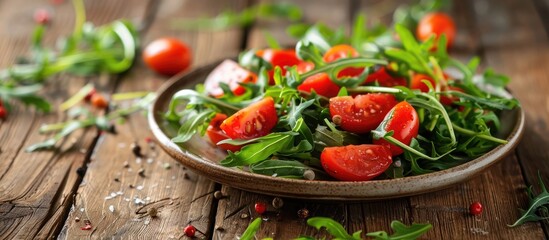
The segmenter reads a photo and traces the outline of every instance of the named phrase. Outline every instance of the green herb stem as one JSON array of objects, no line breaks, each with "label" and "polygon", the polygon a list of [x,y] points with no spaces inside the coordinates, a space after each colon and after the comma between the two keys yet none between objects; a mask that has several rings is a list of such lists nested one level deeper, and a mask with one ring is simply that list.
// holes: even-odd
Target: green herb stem
[{"label": "green herb stem", "polygon": [[356,66],[354,67],[363,66],[361,67],[370,66],[375,64],[382,65],[387,65],[388,63],[386,60],[373,58],[365,58],[359,57],[361,58],[348,58],[339,60],[325,65],[316,69],[303,74],[301,76],[302,80],[318,73],[331,71],[335,69],[340,69],[345,67]]},{"label": "green herb stem", "polygon": [[452,122],[452,127],[458,132],[465,135],[473,136],[486,140],[500,144],[504,144],[508,143],[508,141],[491,136],[484,134],[479,133],[460,127],[453,123]]}]

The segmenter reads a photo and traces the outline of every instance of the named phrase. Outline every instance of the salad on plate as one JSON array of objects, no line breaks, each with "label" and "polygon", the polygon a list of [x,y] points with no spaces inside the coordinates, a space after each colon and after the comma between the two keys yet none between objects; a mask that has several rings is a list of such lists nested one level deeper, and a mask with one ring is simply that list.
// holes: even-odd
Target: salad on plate
[{"label": "salad on plate", "polygon": [[510,79],[489,69],[478,75],[479,58],[475,57],[464,63],[449,55],[447,50],[454,41],[456,33],[451,18],[443,13],[430,13],[423,18],[415,30],[396,23],[393,30],[378,31],[366,28],[363,16],[357,19],[351,36],[347,37],[340,31],[331,29],[321,24],[314,25],[299,33],[299,39],[293,48],[250,49],[241,53],[237,60],[228,59],[222,62],[194,89],[183,89],[174,94],[164,118],[179,129],[178,134],[171,140],[175,143],[184,143],[197,133],[204,136],[216,147],[226,150],[228,155],[218,164],[244,171],[281,178],[328,179],[347,181],[365,181],[373,179],[389,179],[424,174],[454,167],[481,156],[506,141],[500,133],[500,112],[515,109],[520,105],[504,88]]}]

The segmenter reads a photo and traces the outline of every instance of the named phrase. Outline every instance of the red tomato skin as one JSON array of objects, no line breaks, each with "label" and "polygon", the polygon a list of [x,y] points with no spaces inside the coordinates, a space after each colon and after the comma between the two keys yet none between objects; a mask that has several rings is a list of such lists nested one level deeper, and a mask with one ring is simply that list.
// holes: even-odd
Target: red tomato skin
[{"label": "red tomato skin", "polygon": [[335,97],[330,99],[329,107],[331,116],[333,117],[337,115],[341,116],[341,120],[340,127],[344,130],[355,133],[366,133],[376,128],[383,120],[386,114],[398,103],[394,96],[390,94],[376,93],[370,93],[372,94],[358,95],[353,98],[352,96]]},{"label": "red tomato skin", "polygon": [[239,151],[242,147],[243,146],[238,146],[227,144],[222,144],[218,145],[217,143],[230,137],[220,128],[221,123],[227,118],[227,115],[221,113],[217,113],[213,119],[211,120],[206,132],[206,133],[213,144],[225,150],[229,150],[233,152],[235,152]]},{"label": "red tomato skin", "polygon": [[275,85],[274,78],[274,68],[278,66],[281,70],[282,75],[286,74],[285,66],[294,66],[300,64],[301,60],[297,56],[294,50],[284,50],[268,49],[263,50],[259,50],[255,54],[272,64],[273,69],[268,71],[269,79],[269,85]]},{"label": "red tomato skin", "polygon": [[[389,115],[386,116],[390,118],[385,127],[385,131],[389,132],[390,131],[394,131],[393,137],[398,140],[407,145],[410,145],[411,140],[416,137],[417,137],[419,128],[419,118],[414,108],[407,102],[403,101],[394,106]],[[393,157],[402,154],[403,152],[402,148],[399,147],[390,143],[384,139],[374,139],[373,142],[375,144],[384,146],[388,148],[391,152]]]},{"label": "red tomato skin", "polygon": [[[359,53],[350,45],[343,44],[341,45],[336,45],[331,48],[324,54],[323,59],[326,63],[332,62],[342,58],[347,58],[358,57]],[[338,78],[345,77],[354,77],[359,75],[363,72],[364,68],[349,67],[340,71],[337,76]]]},{"label": "red tomato skin", "polygon": [[392,159],[390,151],[385,146],[377,145],[364,144],[362,145],[350,145],[339,147],[328,147],[323,150],[321,154],[321,163],[325,171],[331,176],[339,180],[346,181],[366,181],[376,177],[383,173],[392,163]]},{"label": "red tomato skin", "polygon": [[390,75],[387,71],[385,67],[381,67],[380,69],[373,73],[369,75],[368,76],[365,81],[365,84],[377,82],[381,86],[387,87],[402,86],[407,86],[407,82],[405,78],[401,77],[394,77]]},{"label": "red tomato skin", "polygon": [[204,86],[209,95],[216,97],[221,97],[224,93],[222,89],[219,85],[220,82],[226,83],[235,95],[240,95],[244,94],[246,90],[238,83],[255,83],[257,80],[257,75],[254,73],[245,69],[235,62],[231,60],[225,60],[210,73],[207,77],[205,81]]},{"label": "red tomato skin", "polygon": [[[453,104],[454,102],[458,102],[460,98],[452,95],[446,95],[442,94],[441,96],[440,94],[440,102],[445,105],[449,106]],[[450,86],[448,86],[447,89],[449,90],[461,92],[464,92],[464,90],[458,87]]]},{"label": "red tomato skin", "polygon": [[303,61],[304,62],[300,62],[297,66],[297,70],[296,68],[298,74],[303,74],[310,71],[314,69],[315,65],[315,64],[311,62]]},{"label": "red tomato skin", "polygon": [[430,82],[433,87],[435,86],[435,81],[430,76],[423,74],[415,74],[412,78],[412,79],[410,83],[410,88],[413,89],[417,89],[421,91],[422,92],[427,92],[429,91],[429,87],[422,81],[425,80],[426,80]]},{"label": "red tomato skin", "polygon": [[306,78],[302,83],[302,84],[297,87],[298,90],[308,92],[312,92],[313,90],[320,95],[330,98],[338,95],[340,88],[337,84],[330,80],[328,74],[324,73],[319,73]]},{"label": "red tomato skin", "polygon": [[425,41],[430,38],[431,34],[436,34],[436,41],[440,35],[445,34],[447,39],[447,43],[446,48],[450,47],[453,43],[455,38],[456,32],[456,28],[453,19],[448,15],[444,13],[439,12],[435,12],[424,15],[421,19],[416,30],[416,37],[421,41]]},{"label": "red tomato skin", "polygon": [[148,44],[143,52],[143,59],[149,68],[160,74],[171,76],[185,70],[190,66],[192,59],[190,48],[186,44],[175,38],[160,38]]},{"label": "red tomato skin", "polygon": [[250,139],[260,137],[269,134],[276,124],[278,120],[273,98],[267,97],[262,100],[252,104],[245,108],[240,110],[222,122],[220,128],[232,139]]}]

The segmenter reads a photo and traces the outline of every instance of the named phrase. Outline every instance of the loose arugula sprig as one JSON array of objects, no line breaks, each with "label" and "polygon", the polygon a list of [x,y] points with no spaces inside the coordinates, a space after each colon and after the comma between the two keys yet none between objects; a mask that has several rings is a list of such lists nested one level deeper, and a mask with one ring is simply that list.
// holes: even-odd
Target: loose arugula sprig
[{"label": "loose arugula sprig", "polygon": [[[75,110],[69,113],[69,117],[73,117],[75,119],[64,122],[45,125],[41,126],[39,130],[42,134],[46,133],[57,132],[54,136],[46,141],[34,144],[26,148],[27,153],[39,150],[43,150],[53,148],[57,142],[66,137],[76,130],[95,126],[99,129],[105,131],[109,131],[113,123],[118,119],[124,118],[136,112],[147,110],[149,106],[156,97],[155,93],[147,93],[144,97],[142,92],[137,93],[119,93],[120,98],[135,100],[132,104],[126,107],[116,109],[102,116],[97,116],[93,114],[85,108],[71,108]],[[138,96],[134,99],[128,98],[130,96]],[[115,96],[112,98],[119,98]]]},{"label": "loose arugula sprig", "polygon": [[549,219],[549,194],[539,172],[538,173],[538,180],[541,190],[541,192],[536,196],[531,186],[527,188],[527,192],[529,199],[529,206],[527,210],[521,210],[522,216],[518,219],[512,224],[507,226],[511,227],[515,227],[523,224],[527,222],[531,222],[536,221]]},{"label": "loose arugula sprig", "polygon": [[57,50],[43,47],[42,40],[47,28],[43,25],[38,26],[34,32],[32,39],[31,56],[22,63],[16,64],[6,69],[0,70],[0,96],[7,105],[11,99],[18,100],[26,104],[35,106],[39,110],[46,112],[51,110],[50,104],[38,94],[46,80],[54,75],[64,72],[86,76],[104,72],[111,73],[118,73],[123,72],[130,68],[134,62],[137,46],[137,35],[134,27],[130,22],[119,20],[96,28],[90,23],[85,23],[85,10],[82,0],[74,0],[73,4],[76,12],[75,28],[72,34],[66,38],[61,40],[61,47]]},{"label": "loose arugula sprig", "polygon": [[[391,222],[391,227],[394,232],[391,236],[385,231],[381,231],[366,233],[365,236],[372,237],[377,240],[412,240],[420,237],[432,228],[432,224],[412,224],[411,226],[407,226],[399,221],[395,220]],[[323,228],[335,239],[350,240],[361,240],[362,230],[358,231],[350,235],[340,223],[330,218],[324,217],[312,217],[307,220],[307,224],[319,230]],[[259,229],[262,221],[261,218],[256,218],[247,228],[240,239],[245,240],[253,239],[256,233]],[[315,240],[313,237],[302,236],[295,239],[297,240]]]}]

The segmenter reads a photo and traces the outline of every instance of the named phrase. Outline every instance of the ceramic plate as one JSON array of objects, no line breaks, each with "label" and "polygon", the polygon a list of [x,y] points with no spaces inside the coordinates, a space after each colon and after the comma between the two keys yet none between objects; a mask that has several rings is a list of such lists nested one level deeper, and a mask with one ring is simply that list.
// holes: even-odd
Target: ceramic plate
[{"label": "ceramic plate", "polygon": [[461,165],[449,169],[428,174],[397,179],[379,180],[360,182],[353,182],[286,179],[256,174],[222,166],[217,163],[226,156],[224,152],[213,145],[205,138],[196,135],[188,142],[178,146],[169,140],[177,133],[177,129],[170,129],[163,119],[162,115],[166,110],[173,94],[182,89],[191,88],[198,83],[202,83],[211,70],[220,63],[218,62],[195,70],[185,75],[176,76],[159,89],[157,99],[151,107],[148,119],[151,130],[161,146],[169,155],[197,173],[205,176],[216,182],[248,191],[277,196],[296,198],[326,200],[370,200],[394,198],[420,194],[439,190],[470,179],[510,153],[518,143],[522,134],[524,125],[524,111],[520,108],[503,112],[501,120],[502,131],[499,136],[508,140],[507,144],[499,146],[481,157]]}]

